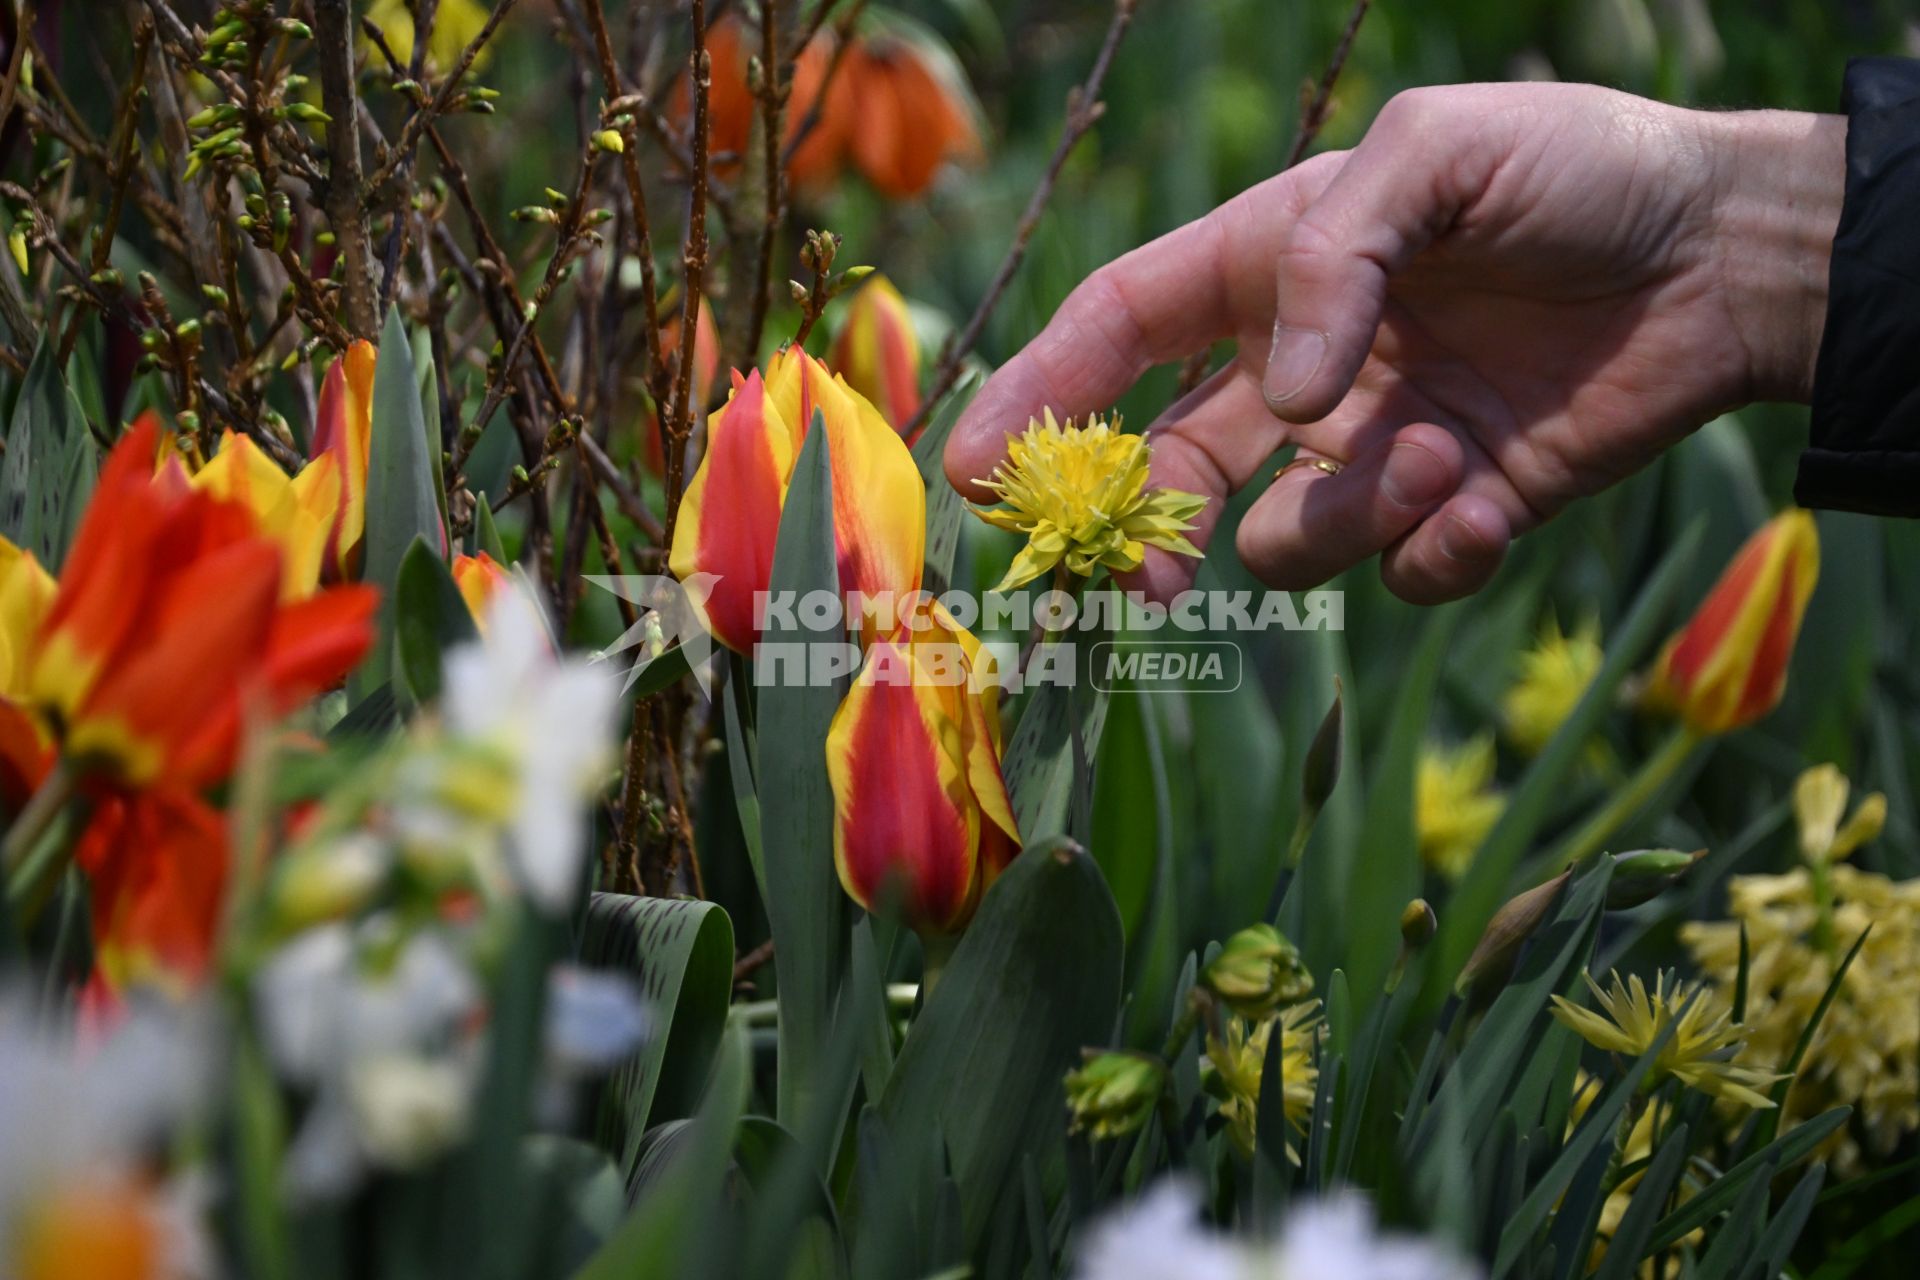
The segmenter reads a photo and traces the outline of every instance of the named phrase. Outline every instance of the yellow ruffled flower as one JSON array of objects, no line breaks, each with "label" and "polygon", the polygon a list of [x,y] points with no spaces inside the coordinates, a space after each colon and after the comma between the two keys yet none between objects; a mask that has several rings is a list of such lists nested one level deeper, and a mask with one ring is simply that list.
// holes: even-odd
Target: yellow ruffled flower
[{"label": "yellow ruffled flower", "polygon": [[1481,844],[1504,810],[1505,797],[1492,788],[1496,763],[1495,746],[1491,735],[1480,735],[1457,746],[1424,745],[1417,762],[1415,786],[1415,825],[1421,857],[1427,865],[1450,880],[1461,877]]},{"label": "yellow ruffled flower", "polygon": [[1555,618],[1547,618],[1533,647],[1520,654],[1520,675],[1502,698],[1502,717],[1507,736],[1519,750],[1530,756],[1539,754],[1569,716],[1597,674],[1603,658],[1598,620],[1590,618],[1571,634],[1564,634]]},{"label": "yellow ruffled flower", "polygon": [[[1264,1067],[1275,1027],[1282,1036],[1281,1062],[1284,1115],[1291,1129],[1302,1134],[1312,1109],[1318,1080],[1317,1053],[1321,1024],[1318,1001],[1308,1001],[1290,1006],[1256,1026],[1234,1016],[1227,1017],[1223,1037],[1206,1037],[1207,1087],[1220,1097],[1219,1113],[1227,1123],[1229,1136],[1243,1157],[1251,1158],[1255,1149],[1256,1126]],[[1289,1138],[1288,1159],[1299,1164],[1298,1154]]]},{"label": "yellow ruffled flower", "polygon": [[1201,553],[1185,536],[1208,499],[1178,490],[1147,488],[1151,447],[1142,436],[1121,433],[1117,416],[1111,424],[1096,415],[1083,426],[1057,422],[1050,410],[1008,443],[1008,459],[980,484],[997,494],[1005,506],[991,509],[973,508],[976,515],[994,526],[1027,536],[1028,540],[995,590],[1005,592],[1044,575],[1063,562],[1072,574],[1089,578],[1100,566],[1121,573],[1140,568],[1147,545],[1198,558]]},{"label": "yellow ruffled flower", "polygon": [[1757,1108],[1770,1108],[1773,1103],[1758,1090],[1780,1078],[1772,1072],[1735,1064],[1731,1059],[1741,1043],[1741,1032],[1698,983],[1670,983],[1668,975],[1661,973],[1651,994],[1636,974],[1623,983],[1616,971],[1605,990],[1588,975],[1583,975],[1600,1008],[1592,1011],[1554,994],[1553,1016],[1595,1047],[1632,1059],[1643,1055],[1670,1024],[1678,1023],[1655,1059],[1645,1082],[1649,1089],[1668,1077],[1711,1096]]}]

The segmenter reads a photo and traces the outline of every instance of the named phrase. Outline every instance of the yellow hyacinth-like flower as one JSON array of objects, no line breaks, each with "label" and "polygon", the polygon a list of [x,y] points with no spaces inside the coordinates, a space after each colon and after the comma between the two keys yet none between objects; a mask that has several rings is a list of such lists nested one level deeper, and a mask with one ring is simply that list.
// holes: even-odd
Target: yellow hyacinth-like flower
[{"label": "yellow hyacinth-like flower", "polygon": [[1833,764],[1822,764],[1804,771],[1797,780],[1793,797],[1802,854],[1809,862],[1826,864],[1846,858],[1857,848],[1877,837],[1884,825],[1887,811],[1886,797],[1878,791],[1867,796],[1849,817],[1845,812],[1851,784]]},{"label": "yellow hyacinth-like flower", "polygon": [[1775,1073],[1732,1062],[1741,1042],[1741,1031],[1705,992],[1703,984],[1671,982],[1667,974],[1660,974],[1651,993],[1636,974],[1623,982],[1616,971],[1606,989],[1583,974],[1600,1008],[1591,1011],[1555,994],[1553,1016],[1595,1047],[1633,1059],[1647,1052],[1670,1024],[1677,1024],[1656,1057],[1646,1079],[1648,1088],[1669,1077],[1713,1097],[1759,1109],[1773,1106],[1759,1090],[1780,1078]]},{"label": "yellow hyacinth-like flower", "polygon": [[1008,457],[982,485],[1000,497],[1004,507],[973,510],[984,521],[1028,538],[995,591],[1009,591],[1064,565],[1073,574],[1088,578],[1100,567],[1120,573],[1140,568],[1148,545],[1195,558],[1202,553],[1184,534],[1196,527],[1192,520],[1206,507],[1206,497],[1171,489],[1148,488],[1151,447],[1142,436],[1122,433],[1117,416],[1110,424],[1096,415],[1080,427],[1071,420],[1062,425],[1049,410],[1008,443]]},{"label": "yellow hyacinth-like flower", "polygon": [[1481,735],[1457,746],[1426,745],[1422,750],[1416,767],[1415,824],[1421,857],[1428,866],[1451,880],[1464,874],[1481,843],[1504,811],[1505,797],[1493,788],[1496,760],[1494,743],[1490,735]]},{"label": "yellow hyacinth-like flower", "polygon": [[1518,678],[1502,698],[1502,717],[1507,735],[1516,748],[1530,756],[1539,754],[1570,715],[1599,670],[1603,658],[1598,620],[1590,617],[1570,634],[1563,633],[1556,619],[1547,618],[1533,647],[1520,654]]},{"label": "yellow hyacinth-like flower", "polygon": [[[1281,1065],[1284,1113],[1290,1129],[1302,1133],[1313,1107],[1318,1077],[1317,1053],[1321,1024],[1318,1001],[1307,1001],[1289,1006],[1277,1015],[1253,1025],[1238,1017],[1227,1017],[1223,1035],[1206,1037],[1206,1087],[1220,1098],[1219,1110],[1233,1142],[1243,1158],[1251,1158],[1255,1149],[1256,1123],[1265,1064],[1275,1028],[1281,1036]],[[1289,1138],[1288,1159],[1299,1164],[1298,1154]]]},{"label": "yellow hyacinth-like flower", "polygon": [[1787,874],[1735,876],[1728,884],[1728,920],[1687,922],[1679,938],[1710,981],[1718,1005],[1729,1008],[1740,976],[1743,929],[1746,936],[1747,994],[1743,1046],[1736,1060],[1749,1064],[1786,1062],[1815,1016],[1846,951],[1859,941],[1859,950],[1819,1024],[1782,1105],[1781,1132],[1839,1105],[1855,1107],[1858,1121],[1833,1133],[1816,1153],[1844,1177],[1862,1170],[1865,1144],[1876,1158],[1886,1156],[1920,1128],[1920,926],[1920,879],[1900,881],[1841,862],[1798,867]]}]

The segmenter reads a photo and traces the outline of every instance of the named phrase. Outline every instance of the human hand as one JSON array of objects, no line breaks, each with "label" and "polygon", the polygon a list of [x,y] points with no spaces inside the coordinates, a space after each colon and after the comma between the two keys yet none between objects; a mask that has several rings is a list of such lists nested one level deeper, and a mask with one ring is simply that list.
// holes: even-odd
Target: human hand
[{"label": "human hand", "polygon": [[[1410,602],[1435,603],[1477,591],[1495,572],[1510,541],[1580,497],[1623,479],[1697,426],[1744,402],[1809,398],[1844,177],[1844,118],[1780,112],[1711,113],[1682,110],[1589,85],[1495,84],[1413,90],[1390,100],[1357,148],[1315,157],[1096,272],[1071,294],[1040,335],[993,376],[956,428],[944,457],[949,480],[974,499],[1014,433],[1045,406],[1074,417],[1107,408],[1147,369],[1232,337],[1238,356],[1154,422],[1154,483],[1222,498],[1254,480],[1282,443],[1339,464],[1338,474],[1300,466],[1274,480],[1241,521],[1236,548],[1253,573],[1274,587],[1301,590],[1379,552],[1387,585]],[[1191,582],[1193,563],[1154,550],[1132,585],[1164,600]],[[1194,538],[1204,545],[1220,510],[1212,501]]]}]

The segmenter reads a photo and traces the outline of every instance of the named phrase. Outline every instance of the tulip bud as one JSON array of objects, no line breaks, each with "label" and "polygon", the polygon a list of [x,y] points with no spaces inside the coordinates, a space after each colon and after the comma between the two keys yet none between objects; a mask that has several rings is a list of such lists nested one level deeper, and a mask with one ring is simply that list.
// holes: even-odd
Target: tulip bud
[{"label": "tulip bud", "polygon": [[1455,994],[1464,994],[1474,986],[1505,984],[1520,949],[1545,919],[1573,874],[1570,868],[1549,880],[1512,898],[1495,913],[1458,976],[1454,988]]},{"label": "tulip bud", "polygon": [[919,412],[921,354],[905,300],[884,276],[875,276],[857,291],[827,361],[858,392],[867,398],[894,429],[903,429]]},{"label": "tulip bud", "polygon": [[1128,1052],[1087,1050],[1085,1065],[1065,1075],[1065,1086],[1072,1132],[1086,1132],[1095,1140],[1115,1138],[1137,1131],[1149,1120],[1167,1083],[1167,1066],[1148,1055]]},{"label": "tulip bud", "polygon": [[1243,929],[1231,936],[1200,976],[1203,984],[1235,1014],[1256,1022],[1283,1005],[1303,1000],[1313,989],[1313,979],[1302,963],[1297,948],[1270,924],[1262,923]]},{"label": "tulip bud", "polygon": [[1690,853],[1674,850],[1658,849],[1612,854],[1613,869],[1606,895],[1606,909],[1621,910],[1639,906],[1651,900],[1676,883],[1688,869],[1706,853],[1705,848]]},{"label": "tulip bud", "polygon": [[1818,530],[1810,513],[1793,508],[1778,515],[1747,540],[1687,625],[1670,641],[1654,667],[1643,701],[1652,709],[1673,713],[1697,734],[1721,734],[1752,724],[1777,705],[1784,691],[1789,660],[1819,569]]}]

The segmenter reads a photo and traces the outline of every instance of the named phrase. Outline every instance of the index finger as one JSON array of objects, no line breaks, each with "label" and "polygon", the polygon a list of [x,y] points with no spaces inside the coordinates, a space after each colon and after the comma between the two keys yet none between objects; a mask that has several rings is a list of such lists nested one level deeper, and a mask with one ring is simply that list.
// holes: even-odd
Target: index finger
[{"label": "index finger", "polygon": [[1047,407],[1063,419],[1108,409],[1151,365],[1186,356],[1232,331],[1232,317],[1225,277],[1224,224],[1217,212],[1176,230],[1100,268],[1072,292],[1039,335],[991,377],[953,430],[944,454],[946,474],[957,489],[975,500],[990,501],[993,496],[973,482],[988,476],[1004,456],[1006,436],[1020,432]]}]

